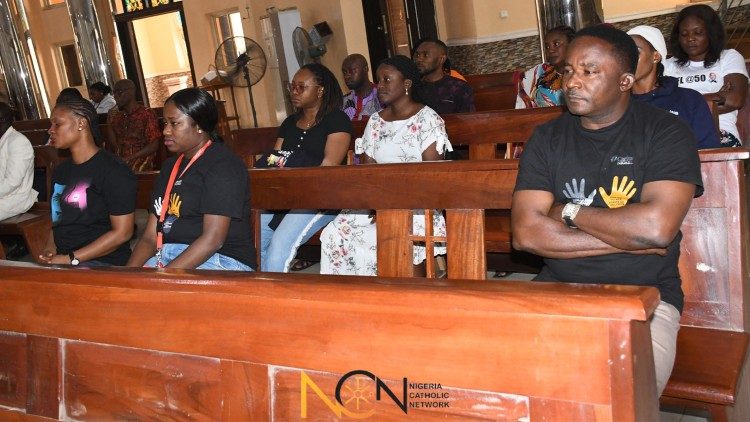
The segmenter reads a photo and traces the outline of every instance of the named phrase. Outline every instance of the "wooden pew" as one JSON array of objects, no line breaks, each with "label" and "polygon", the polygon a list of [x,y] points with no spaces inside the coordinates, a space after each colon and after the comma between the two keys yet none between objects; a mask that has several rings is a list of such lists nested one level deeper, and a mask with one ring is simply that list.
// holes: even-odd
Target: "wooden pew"
[{"label": "wooden pew", "polygon": [[[0,374],[13,382],[0,393],[4,415],[32,414],[57,419],[97,420],[122,418],[143,419],[186,418],[212,420],[295,420],[306,414],[317,419],[334,418],[334,411],[386,420],[409,416],[425,421],[450,417],[487,419],[652,421],[658,418],[652,357],[647,320],[659,302],[657,289],[631,286],[603,286],[516,282],[491,283],[453,278],[460,273],[480,278],[482,261],[482,210],[487,207],[508,208],[515,175],[514,163],[478,161],[250,171],[254,204],[267,208],[308,206],[377,208],[379,229],[379,264],[396,276],[410,272],[410,256],[404,257],[412,208],[437,207],[448,209],[449,280],[429,280],[284,274],[102,268],[96,270],[0,267]],[[352,388],[393,391],[359,409],[347,401],[335,406],[334,389],[338,381]],[[407,391],[441,393],[442,400],[421,400],[406,396],[406,416],[397,403]],[[382,380],[381,384],[341,377],[353,370],[367,371]],[[305,179],[305,195],[286,189]],[[442,401],[450,407],[423,407],[418,403]],[[403,179],[406,174],[416,174],[406,190]],[[434,195],[442,189],[458,195]],[[416,384],[433,384],[425,391]],[[374,195],[355,195],[363,189]]]},{"label": "wooden pew", "polygon": [[514,82],[515,76],[519,71],[477,75],[466,75],[467,82],[472,88],[474,92],[475,109],[479,112],[485,111],[515,109],[518,88]]},{"label": "wooden pew", "polygon": [[[469,158],[473,160],[503,158],[499,153],[507,143],[522,143],[527,141],[536,126],[560,116],[565,109],[561,107],[545,108],[510,110],[498,110],[486,112],[458,113],[440,116],[444,119],[448,136],[454,146],[467,146],[469,150]],[[249,168],[254,164],[255,156],[268,152],[273,149],[278,136],[278,127],[265,127],[234,130],[227,145],[247,163]],[[355,139],[362,136],[367,120],[353,122],[352,147]]]},{"label": "wooden pew", "polygon": [[695,199],[682,225],[683,236],[679,267],[686,299],[678,339],[677,357],[671,378],[660,401],[668,409],[699,409],[708,411],[713,420],[727,420],[750,421],[750,358],[747,353],[750,324],[750,233],[748,219],[748,176],[747,169],[750,150],[742,148],[704,150],[700,152],[702,171],[705,191],[702,197]]}]

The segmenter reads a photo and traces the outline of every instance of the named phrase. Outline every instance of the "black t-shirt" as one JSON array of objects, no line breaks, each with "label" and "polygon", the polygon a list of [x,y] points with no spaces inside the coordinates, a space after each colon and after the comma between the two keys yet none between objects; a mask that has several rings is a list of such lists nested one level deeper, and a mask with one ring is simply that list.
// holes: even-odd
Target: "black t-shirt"
[{"label": "black t-shirt", "polygon": [[433,109],[439,114],[445,114],[475,111],[474,98],[474,94],[472,89],[468,83],[452,76],[447,75],[435,82],[422,82],[422,89],[425,104]]},{"label": "black t-shirt", "polygon": [[[190,160],[185,157],[182,161],[170,195],[169,207],[163,225],[164,243],[191,244],[202,234],[204,214],[218,215],[231,217],[229,229],[223,245],[217,252],[223,255],[231,257],[253,268],[256,265],[252,231],[249,221],[250,211],[250,195],[248,183],[248,172],[242,160],[226,148],[223,143],[213,143],[189,168],[181,178],[179,176]],[[152,195],[152,211],[158,219],[162,201],[171,172],[177,159],[176,155],[166,160],[155,183]]]},{"label": "black t-shirt", "polygon": [[[637,101],[630,101],[629,108],[620,120],[606,128],[598,130],[587,130],[581,126],[580,118],[567,113],[555,120],[538,127],[527,144],[521,158],[519,172],[515,190],[539,190],[551,192],[557,203],[575,202],[590,206],[604,208],[609,207],[600,193],[611,194],[614,178],[618,177],[618,185],[625,177],[634,182],[635,194],[625,203],[638,203],[645,183],[664,180],[685,182],[697,185],[695,197],[703,193],[700,165],[694,137],[688,126],[670,113]],[[574,282],[645,285],[657,287],[660,291],[662,300],[673,305],[681,312],[683,304],[683,294],[678,270],[679,244],[682,236],[680,232],[668,247],[666,256],[648,255],[637,255],[622,253],[575,259],[559,259],[545,258],[545,265],[537,279]],[[613,207],[621,204],[610,202]]]},{"label": "black t-shirt", "polygon": [[342,132],[352,134],[352,125],[347,115],[342,110],[334,110],[323,117],[319,123],[312,127],[305,130],[297,127],[298,116],[295,114],[286,118],[280,127],[278,137],[283,139],[282,150],[287,151],[294,151],[294,154],[305,154],[304,166],[316,167],[322,163],[324,156],[326,143],[328,135]]},{"label": "black t-shirt", "polygon": [[[124,162],[107,151],[100,150],[83,164],[75,164],[71,159],[60,164],[53,173],[53,193],[51,199],[51,210],[55,245],[59,254],[67,254],[89,244],[112,229],[110,216],[126,215],[134,212],[136,196],[137,182],[134,174]],[[129,243],[125,242],[112,253],[94,259],[116,265],[125,265],[130,255]]]}]

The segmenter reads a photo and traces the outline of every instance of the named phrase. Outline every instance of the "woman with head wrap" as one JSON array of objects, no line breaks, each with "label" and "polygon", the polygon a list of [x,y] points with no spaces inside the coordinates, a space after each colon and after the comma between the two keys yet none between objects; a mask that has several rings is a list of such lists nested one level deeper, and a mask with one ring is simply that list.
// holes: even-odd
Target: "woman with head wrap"
[{"label": "woman with head wrap", "polygon": [[51,199],[52,232],[43,253],[39,257],[39,261],[50,264],[64,264],[88,266],[113,265],[125,265],[130,255],[129,241],[133,232],[137,181],[132,171],[118,158],[97,146],[95,141],[99,136],[98,117],[92,104],[81,97],[57,101],[50,118],[49,143],[53,148],[70,150],[71,158],[55,168],[52,178],[53,188]]},{"label": "woman with head wrap", "polygon": [[[376,72],[379,101],[387,106],[370,117],[362,137],[355,141],[356,153],[362,155],[362,163],[402,163],[440,160],[446,150],[452,150],[446,133],[443,119],[433,110],[422,103],[421,77],[416,66],[408,57],[397,55],[382,61]],[[377,275],[376,232],[375,224],[369,210],[344,210],[321,233],[321,274]],[[425,220],[423,212],[414,210],[413,233],[418,235],[425,233]],[[437,235],[445,235],[445,222],[440,212],[435,212],[432,231]],[[425,248],[418,246],[414,248],[413,261],[415,265],[421,264],[426,258]],[[445,245],[436,245],[435,254],[445,254]]]}]

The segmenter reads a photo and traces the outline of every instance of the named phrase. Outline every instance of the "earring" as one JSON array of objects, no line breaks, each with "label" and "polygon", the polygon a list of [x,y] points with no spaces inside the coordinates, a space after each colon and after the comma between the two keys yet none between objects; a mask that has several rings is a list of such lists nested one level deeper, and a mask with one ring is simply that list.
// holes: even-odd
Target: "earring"
[{"label": "earring", "polygon": [[201,134],[204,132],[200,129],[198,129],[198,133]]},{"label": "earring", "polygon": [[405,89],[405,95],[408,96],[409,96],[409,91],[407,86]]}]

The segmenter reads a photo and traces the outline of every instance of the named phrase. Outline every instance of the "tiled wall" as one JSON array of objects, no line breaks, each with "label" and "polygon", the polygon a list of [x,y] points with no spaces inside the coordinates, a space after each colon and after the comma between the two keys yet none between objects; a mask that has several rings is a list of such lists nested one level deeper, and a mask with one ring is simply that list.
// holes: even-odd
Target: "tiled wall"
[{"label": "tiled wall", "polygon": [[[449,46],[449,56],[453,67],[463,74],[480,74],[527,69],[541,62],[541,56],[538,35],[520,38],[472,45]],[[649,25],[661,29],[667,40],[677,13],[668,14],[615,23],[613,25],[620,29],[626,30],[638,25]],[[750,5],[738,7],[734,22],[750,22]],[[728,25],[734,23],[729,21]]]},{"label": "tiled wall", "polygon": [[163,106],[164,102],[170,95],[167,85],[163,82],[167,79],[182,76],[187,76],[187,86],[192,86],[191,72],[187,72],[173,73],[155,76],[155,77],[146,78],[145,81],[148,93],[150,107],[154,108]]}]

